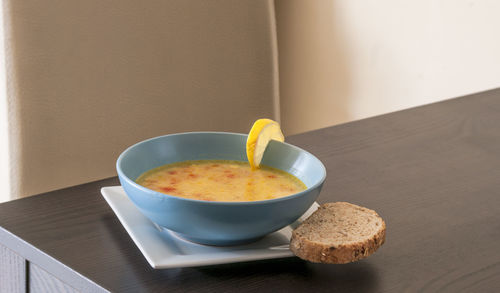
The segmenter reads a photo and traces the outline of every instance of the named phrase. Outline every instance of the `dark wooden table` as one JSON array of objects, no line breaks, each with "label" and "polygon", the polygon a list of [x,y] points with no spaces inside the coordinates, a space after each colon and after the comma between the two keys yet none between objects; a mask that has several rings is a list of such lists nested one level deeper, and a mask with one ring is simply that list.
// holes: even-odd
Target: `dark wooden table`
[{"label": "dark wooden table", "polygon": [[345,265],[325,265],[309,263],[293,258],[191,268],[155,270],[150,267],[99,192],[101,187],[118,184],[117,178],[113,178],[0,204],[0,256],[1,266],[0,287],[7,292],[29,288],[34,291],[66,290],[130,292],[156,291],[175,292],[205,291],[222,292],[266,291],[279,292],[299,291],[318,292],[324,291],[413,292],[500,292],[500,89],[490,91],[293,136],[288,141],[308,150],[320,158],[327,167],[328,177],[318,202],[347,201],[374,209],[385,219],[387,226],[387,242],[369,259]]}]

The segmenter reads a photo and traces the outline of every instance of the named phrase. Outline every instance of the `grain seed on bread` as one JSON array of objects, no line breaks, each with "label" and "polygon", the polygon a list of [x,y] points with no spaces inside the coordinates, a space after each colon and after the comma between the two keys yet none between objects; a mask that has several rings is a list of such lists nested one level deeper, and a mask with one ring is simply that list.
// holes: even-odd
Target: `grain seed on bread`
[{"label": "grain seed on bread", "polygon": [[369,209],[345,202],[325,203],[293,231],[290,246],[290,248],[295,255],[305,260],[320,263],[331,263],[340,264],[352,262],[359,260],[368,256],[375,252],[385,241],[385,237],[386,225],[382,218],[374,211]]}]

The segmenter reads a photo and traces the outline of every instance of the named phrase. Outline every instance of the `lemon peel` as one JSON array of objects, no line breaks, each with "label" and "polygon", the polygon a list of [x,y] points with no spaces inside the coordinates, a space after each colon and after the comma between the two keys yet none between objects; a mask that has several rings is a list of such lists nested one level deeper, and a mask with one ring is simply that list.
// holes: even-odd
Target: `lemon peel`
[{"label": "lemon peel", "polygon": [[265,150],[270,140],[276,140],[282,142],[284,141],[284,137],[279,124],[275,121],[266,118],[262,118],[255,121],[251,129],[247,138],[246,146],[247,158],[252,170],[259,168]]}]

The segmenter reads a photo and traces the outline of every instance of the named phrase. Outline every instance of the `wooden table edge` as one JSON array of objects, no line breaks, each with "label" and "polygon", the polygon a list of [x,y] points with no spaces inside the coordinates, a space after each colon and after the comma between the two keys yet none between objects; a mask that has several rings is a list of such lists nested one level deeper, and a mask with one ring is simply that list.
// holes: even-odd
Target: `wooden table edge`
[{"label": "wooden table edge", "polygon": [[4,228],[0,226],[0,243],[21,257],[25,259],[26,271],[26,282],[29,282],[29,263],[35,264],[61,281],[69,285],[79,291],[88,292],[109,292],[108,290],[100,286],[95,282],[74,270],[56,259],[30,244]]}]

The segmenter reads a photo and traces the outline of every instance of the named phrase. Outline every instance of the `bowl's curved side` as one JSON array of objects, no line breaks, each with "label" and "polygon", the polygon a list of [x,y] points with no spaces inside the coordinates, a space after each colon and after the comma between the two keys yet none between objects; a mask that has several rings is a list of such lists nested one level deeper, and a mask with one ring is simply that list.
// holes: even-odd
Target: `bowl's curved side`
[{"label": "bowl's curved side", "polygon": [[227,245],[249,241],[280,229],[292,223],[298,218],[311,206],[318,196],[326,176],[326,171],[322,163],[310,153],[290,145],[276,142],[270,144],[263,161],[266,164],[291,173],[303,181],[309,187],[305,191],[289,196],[272,200],[252,202],[216,202],[193,200],[168,195],[150,190],[135,183],[135,179],[143,172],[162,165],[179,161],[206,159],[246,160],[245,147],[246,135],[227,133],[204,133],[187,133],[163,136],[144,141],[129,148],[121,154],[117,162],[117,170],[120,181],[127,195],[145,216],[159,225],[176,232],[187,238],[204,244]]}]

